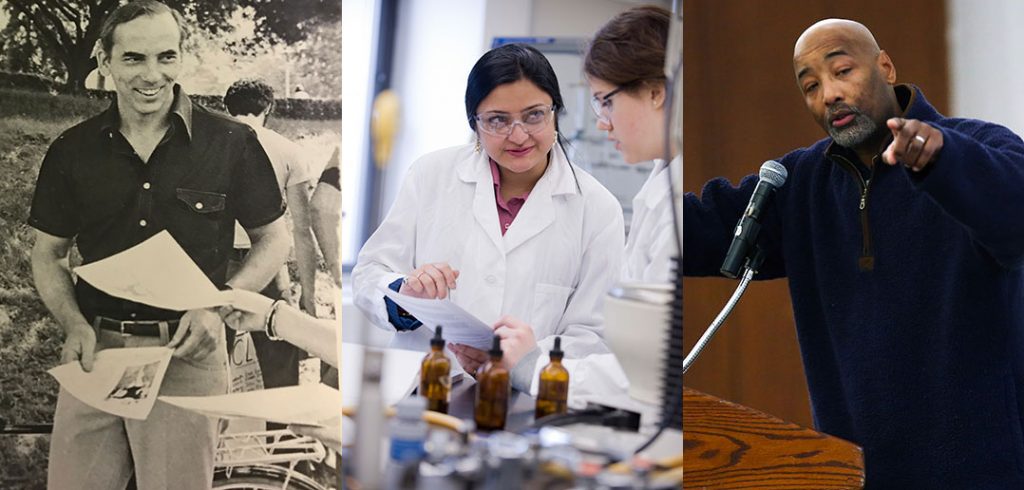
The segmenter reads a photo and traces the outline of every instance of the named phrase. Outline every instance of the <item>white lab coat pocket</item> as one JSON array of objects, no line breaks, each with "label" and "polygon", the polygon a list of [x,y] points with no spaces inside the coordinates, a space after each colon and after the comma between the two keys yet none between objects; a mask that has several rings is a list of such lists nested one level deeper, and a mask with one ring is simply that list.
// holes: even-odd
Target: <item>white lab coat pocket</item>
[{"label": "white lab coat pocket", "polygon": [[534,301],[530,323],[534,330],[535,337],[539,340],[555,333],[558,325],[565,311],[569,296],[573,293],[573,288],[548,284],[537,284],[535,292]]}]

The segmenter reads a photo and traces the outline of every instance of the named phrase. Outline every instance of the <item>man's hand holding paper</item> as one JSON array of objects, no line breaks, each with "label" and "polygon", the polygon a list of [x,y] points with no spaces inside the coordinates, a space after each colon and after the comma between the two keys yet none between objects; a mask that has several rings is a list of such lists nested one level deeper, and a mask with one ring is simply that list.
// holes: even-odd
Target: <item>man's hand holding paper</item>
[{"label": "man's hand holding paper", "polygon": [[142,420],[146,419],[156,399],[171,356],[171,350],[164,347],[106,349],[95,354],[95,362],[89,371],[84,370],[82,364],[73,360],[48,371],[64,389],[83,402],[97,409],[119,416]]},{"label": "man's hand holding paper", "polygon": [[77,361],[79,362],[84,372],[89,372],[93,370],[95,354],[96,336],[95,332],[89,324],[82,323],[76,327],[69,329],[62,347],[61,358],[61,364],[65,364]]},{"label": "man's hand holding paper", "polygon": [[208,308],[202,308],[187,311],[182,317],[178,328],[166,347],[175,348],[174,356],[195,361],[199,361],[206,358],[217,346],[223,331],[224,322],[216,310]]}]

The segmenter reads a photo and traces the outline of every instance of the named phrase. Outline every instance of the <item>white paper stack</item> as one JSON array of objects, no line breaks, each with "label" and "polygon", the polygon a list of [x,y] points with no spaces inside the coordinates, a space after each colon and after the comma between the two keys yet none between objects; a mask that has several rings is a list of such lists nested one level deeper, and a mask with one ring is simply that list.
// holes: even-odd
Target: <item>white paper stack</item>
[{"label": "white paper stack", "polygon": [[342,400],[340,391],[322,384],[302,385],[214,396],[160,396],[161,401],[209,416],[233,418],[241,417],[258,419],[285,424],[298,424],[316,426],[324,426],[338,419],[341,414]]},{"label": "white paper stack", "polygon": [[230,302],[231,293],[219,291],[168,232],[164,230],[136,246],[106,258],[74,269],[78,276],[102,291],[116,297],[171,310],[182,311],[223,305]]},{"label": "white paper stack", "polygon": [[404,309],[432,331],[439,325],[443,326],[444,337],[447,342],[455,344],[465,344],[483,350],[491,349],[494,332],[491,327],[463,309],[453,302],[448,300],[417,298],[401,294],[386,288],[380,288],[385,295]]}]

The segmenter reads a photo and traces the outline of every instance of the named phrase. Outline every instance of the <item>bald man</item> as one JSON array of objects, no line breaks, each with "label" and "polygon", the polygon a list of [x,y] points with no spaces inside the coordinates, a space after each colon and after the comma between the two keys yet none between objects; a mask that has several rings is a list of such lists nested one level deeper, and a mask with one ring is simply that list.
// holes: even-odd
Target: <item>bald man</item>
[{"label": "bald man", "polygon": [[[1024,489],[1024,439],[1021,427],[1024,383],[1024,142],[1005,127],[977,120],[947,118],[936,111],[916,86],[896,84],[896,67],[866,27],[853,21],[830,19],[812,25],[794,45],[793,67],[797,85],[811,114],[828,137],[778,158],[790,174],[763,217],[759,243],[767,256],[757,278],[788,278],[816,428],[864,447],[868,488]],[[757,176],[748,176],[737,189],[721,178],[708,182],[699,198],[691,193],[685,196],[684,272],[691,276],[718,276],[736,224],[756,185]]]}]

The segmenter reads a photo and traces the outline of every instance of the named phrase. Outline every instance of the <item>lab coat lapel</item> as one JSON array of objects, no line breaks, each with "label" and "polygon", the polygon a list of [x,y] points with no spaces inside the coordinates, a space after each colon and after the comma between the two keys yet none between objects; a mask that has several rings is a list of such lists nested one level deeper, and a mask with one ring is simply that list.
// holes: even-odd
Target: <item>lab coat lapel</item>
[{"label": "lab coat lapel", "polygon": [[658,207],[666,198],[670,192],[666,172],[673,171],[664,160],[657,160],[655,166],[644,185],[642,193],[644,197],[643,205],[650,210]]},{"label": "lab coat lapel", "polygon": [[666,170],[664,160],[656,160],[651,173],[633,200],[633,211],[631,219],[628,242],[634,242],[637,234],[633,230],[642,229],[642,223],[649,218],[652,212],[666,197],[669,192],[669,187],[664,174]]},{"label": "lab coat lapel", "polygon": [[554,223],[556,213],[553,196],[561,194],[570,194],[576,192],[575,182],[568,167],[568,163],[557,144],[552,151],[553,157],[545,173],[531,191],[525,203],[504,236],[505,247],[506,253],[510,253],[516,248],[543,232],[546,228]]},{"label": "lab coat lapel", "polygon": [[472,158],[460,162],[458,173],[461,180],[470,183],[475,183],[475,190],[473,202],[473,214],[477,223],[481,230],[490,240],[499,251],[504,251],[505,245],[501,235],[493,184],[488,159],[484,152],[474,153]]},{"label": "lab coat lapel", "polygon": [[510,253],[516,248],[540,233],[554,222],[554,212],[551,191],[551,180],[543,177],[537,183],[504,236],[506,253]]}]

